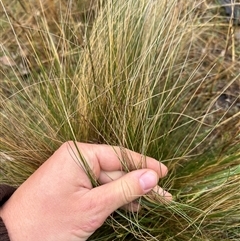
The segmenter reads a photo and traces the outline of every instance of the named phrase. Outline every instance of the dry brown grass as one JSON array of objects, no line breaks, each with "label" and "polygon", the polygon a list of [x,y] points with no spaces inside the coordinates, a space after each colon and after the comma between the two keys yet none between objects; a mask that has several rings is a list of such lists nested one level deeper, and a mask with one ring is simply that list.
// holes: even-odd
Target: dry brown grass
[{"label": "dry brown grass", "polygon": [[0,142],[1,154],[0,181],[19,185],[63,142],[70,139],[89,142],[121,145],[156,158],[165,163],[169,168],[169,176],[160,183],[164,188],[168,189],[174,194],[175,200],[171,205],[162,205],[159,201],[159,197],[152,198],[148,197],[139,200],[143,206],[142,212],[136,214],[119,211],[93,236],[91,240],[195,240],[238,240],[240,236],[239,226],[240,206],[239,186],[240,180],[240,125],[239,118],[240,52],[238,35],[239,27],[230,22],[222,15],[219,6],[213,1],[186,1],[182,0],[154,1],[66,1],[10,1],[0,1],[2,7],[1,32],[0,78],[1,82],[1,115]]}]

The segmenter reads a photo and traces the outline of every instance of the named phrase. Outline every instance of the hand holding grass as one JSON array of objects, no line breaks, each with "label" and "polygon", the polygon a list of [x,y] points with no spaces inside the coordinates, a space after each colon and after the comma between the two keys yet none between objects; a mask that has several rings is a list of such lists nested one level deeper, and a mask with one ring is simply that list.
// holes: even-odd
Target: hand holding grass
[{"label": "hand holding grass", "polygon": [[[81,143],[66,142],[25,182],[23,183],[1,209],[0,214],[3,219],[8,230],[11,241],[25,240],[68,241],[80,241],[85,240],[101,226],[109,215],[117,209],[123,206],[128,209],[135,211],[139,209],[138,204],[132,201],[145,194],[154,188],[167,199],[171,199],[171,195],[157,186],[158,179],[167,175],[167,167],[152,158],[143,156],[130,150],[121,151],[121,148],[104,145],[97,145]],[[103,185],[94,188],[86,171],[87,168],[82,166],[83,162],[87,164],[94,180]],[[129,174],[123,171],[124,168],[130,171]],[[80,156],[84,158],[81,163]]]}]

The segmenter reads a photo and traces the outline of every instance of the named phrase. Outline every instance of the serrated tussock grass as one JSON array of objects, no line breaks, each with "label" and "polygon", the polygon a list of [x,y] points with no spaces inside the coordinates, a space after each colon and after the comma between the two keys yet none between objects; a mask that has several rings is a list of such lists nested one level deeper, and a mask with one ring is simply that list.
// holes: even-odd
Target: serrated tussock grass
[{"label": "serrated tussock grass", "polygon": [[0,1],[4,16],[1,21],[1,73],[1,129],[1,159],[0,176],[1,182],[19,185],[65,141],[72,140],[123,146],[153,157],[166,164],[169,169],[168,177],[160,181],[160,185],[172,193],[175,201],[168,203],[152,193],[138,200],[142,205],[142,211],[135,213],[118,210],[89,240],[240,240],[240,151],[239,92],[240,66],[239,59],[240,49],[234,39],[235,26],[219,15],[219,7],[208,1],[161,0],[149,1],[145,0],[79,1],[18,1]]}]

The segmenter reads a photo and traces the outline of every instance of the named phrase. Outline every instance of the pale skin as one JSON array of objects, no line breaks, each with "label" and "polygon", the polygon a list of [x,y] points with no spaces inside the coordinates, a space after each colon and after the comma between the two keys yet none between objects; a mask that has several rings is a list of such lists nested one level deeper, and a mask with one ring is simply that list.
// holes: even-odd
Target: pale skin
[{"label": "pale skin", "polygon": [[[113,147],[106,145],[100,145],[81,143],[77,143],[78,148],[91,169],[92,173],[101,185],[97,187],[93,188],[90,180],[79,162],[80,158],[78,158],[76,148],[73,142],[66,142],[38,169],[20,186],[0,210],[0,214],[8,230],[9,236],[11,241],[17,241],[21,240],[28,241],[80,241],[87,240],[104,222],[109,215],[119,208],[124,207],[133,211],[139,210],[139,205],[133,201],[153,189],[166,199],[171,201],[171,194],[167,193],[157,186],[158,180],[167,174],[167,167],[155,159],[148,157],[144,157],[138,153],[125,149],[123,156],[120,147]],[[122,162],[131,170],[128,173],[124,172]]]}]

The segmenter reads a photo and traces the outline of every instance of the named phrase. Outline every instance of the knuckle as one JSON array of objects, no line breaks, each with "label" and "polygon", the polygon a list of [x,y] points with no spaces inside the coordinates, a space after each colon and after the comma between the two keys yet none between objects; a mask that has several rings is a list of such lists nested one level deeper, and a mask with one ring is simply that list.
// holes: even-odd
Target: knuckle
[{"label": "knuckle", "polygon": [[70,146],[70,148],[74,147],[74,143],[71,139],[70,141],[67,141],[62,144],[59,149],[64,151],[69,149]]},{"label": "knuckle", "polygon": [[89,232],[87,233],[93,232],[97,229],[102,226],[105,220],[104,219],[102,214],[103,210],[103,208],[102,206],[97,204],[96,201],[97,200],[90,199],[89,202],[86,203],[84,209],[86,214],[87,212],[88,214],[86,221],[82,227],[82,230],[85,232]]},{"label": "knuckle", "polygon": [[61,144],[61,146],[55,151],[54,155],[57,155],[58,157],[58,161],[60,156],[61,160],[69,160],[71,157],[71,159],[76,157],[77,152],[76,151],[76,143],[73,142],[75,141],[70,141],[72,140],[68,141],[67,141]]},{"label": "knuckle", "polygon": [[67,141],[62,144],[61,145],[57,151],[58,152],[62,152],[60,153],[69,155],[69,153],[73,153],[72,154],[76,152],[76,148],[77,150],[81,145],[81,143],[78,143],[71,140]]},{"label": "knuckle", "polygon": [[86,221],[82,227],[82,230],[85,232],[90,233],[94,232],[94,231],[102,226],[104,222],[104,220],[102,220],[97,216],[99,215],[95,216],[93,215],[87,218],[89,219],[87,220]]}]

